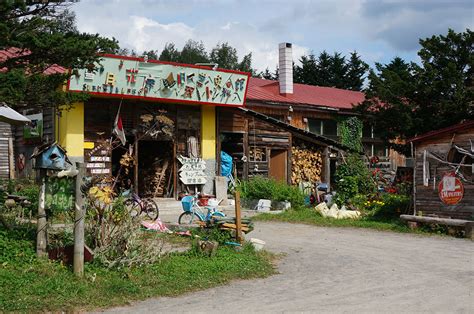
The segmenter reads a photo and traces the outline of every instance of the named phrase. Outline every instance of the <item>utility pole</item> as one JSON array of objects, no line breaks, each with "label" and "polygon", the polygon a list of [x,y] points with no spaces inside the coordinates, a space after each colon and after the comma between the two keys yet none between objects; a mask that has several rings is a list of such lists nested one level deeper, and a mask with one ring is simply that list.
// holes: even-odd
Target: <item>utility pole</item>
[{"label": "utility pole", "polygon": [[74,231],[74,245],[73,268],[74,274],[82,278],[84,271],[84,239],[85,211],[84,200],[81,188],[85,174],[84,164],[80,162],[76,162],[76,169],[79,171],[76,177],[75,196],[75,208]]}]

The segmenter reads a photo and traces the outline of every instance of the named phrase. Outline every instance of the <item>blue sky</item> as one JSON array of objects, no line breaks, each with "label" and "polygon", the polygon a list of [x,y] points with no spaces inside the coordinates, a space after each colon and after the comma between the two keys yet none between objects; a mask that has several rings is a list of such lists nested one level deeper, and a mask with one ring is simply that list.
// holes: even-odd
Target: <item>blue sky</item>
[{"label": "blue sky", "polygon": [[82,0],[70,8],[76,13],[78,26],[81,31],[97,33],[118,39],[122,47],[131,48],[140,51],[153,49],[161,51],[167,42],[174,42],[178,48],[182,48],[187,39],[203,41],[208,51],[219,42],[228,42],[238,50],[239,57],[252,51],[253,59],[253,66],[259,70],[263,70],[267,67],[274,70],[278,61],[278,42],[293,42],[293,58],[295,62],[303,54],[325,50],[331,53],[336,51],[347,55],[355,49],[372,67],[375,62],[388,63],[394,56],[399,56],[409,61],[417,61],[418,39],[440,34],[446,34],[449,27],[460,32],[468,28],[473,29],[474,21],[474,1],[403,0],[333,0],[308,1],[298,0],[275,1],[227,0],[198,0],[190,1],[169,0],[165,1],[157,0]]}]

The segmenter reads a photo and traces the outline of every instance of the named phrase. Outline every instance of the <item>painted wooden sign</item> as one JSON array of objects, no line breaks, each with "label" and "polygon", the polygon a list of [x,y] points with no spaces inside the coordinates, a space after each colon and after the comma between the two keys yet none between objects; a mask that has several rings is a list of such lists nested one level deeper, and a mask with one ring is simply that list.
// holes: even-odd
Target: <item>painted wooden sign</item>
[{"label": "painted wooden sign", "polygon": [[204,184],[207,182],[206,175],[204,171],[206,169],[205,162],[200,158],[193,158],[178,156],[178,159],[182,165],[179,171],[179,176],[182,183],[186,185],[193,185]]},{"label": "painted wooden sign", "polygon": [[53,211],[65,211],[74,209],[75,191],[75,177],[46,177],[45,202],[45,207]]},{"label": "painted wooden sign", "polygon": [[449,205],[455,205],[461,201],[464,195],[464,187],[460,179],[456,177],[454,173],[448,173],[443,176],[441,181],[438,186],[438,191],[439,197],[444,204]]},{"label": "painted wooden sign", "polygon": [[75,92],[86,92],[93,95],[124,98],[138,98],[153,99],[165,102],[195,103],[237,107],[244,106],[249,77],[249,73],[227,70],[213,70],[208,67],[153,61],[146,62],[143,58],[126,57],[111,55],[104,55],[100,63],[95,65],[94,70],[84,69],[75,70],[68,82],[68,90]]}]

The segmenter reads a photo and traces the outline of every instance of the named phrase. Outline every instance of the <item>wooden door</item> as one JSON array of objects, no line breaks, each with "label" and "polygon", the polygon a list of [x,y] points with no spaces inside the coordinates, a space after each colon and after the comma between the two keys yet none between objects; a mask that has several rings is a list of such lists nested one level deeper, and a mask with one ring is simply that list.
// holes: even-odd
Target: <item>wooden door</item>
[{"label": "wooden door", "polygon": [[285,150],[271,150],[270,157],[269,172],[269,177],[277,180],[280,181],[286,182],[287,180],[287,151]]}]

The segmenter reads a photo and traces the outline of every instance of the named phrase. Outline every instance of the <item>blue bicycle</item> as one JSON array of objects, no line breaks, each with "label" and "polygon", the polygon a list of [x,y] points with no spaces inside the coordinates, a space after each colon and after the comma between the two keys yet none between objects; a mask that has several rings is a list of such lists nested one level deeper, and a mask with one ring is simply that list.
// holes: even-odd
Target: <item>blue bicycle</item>
[{"label": "blue bicycle", "polygon": [[179,216],[178,221],[179,224],[192,224],[196,218],[201,222],[209,222],[214,217],[225,217],[225,214],[214,207],[209,206],[205,206],[205,209],[207,209],[207,213],[205,215],[204,209],[198,205],[197,201],[197,197],[193,196],[185,196],[181,201],[184,212]]}]

